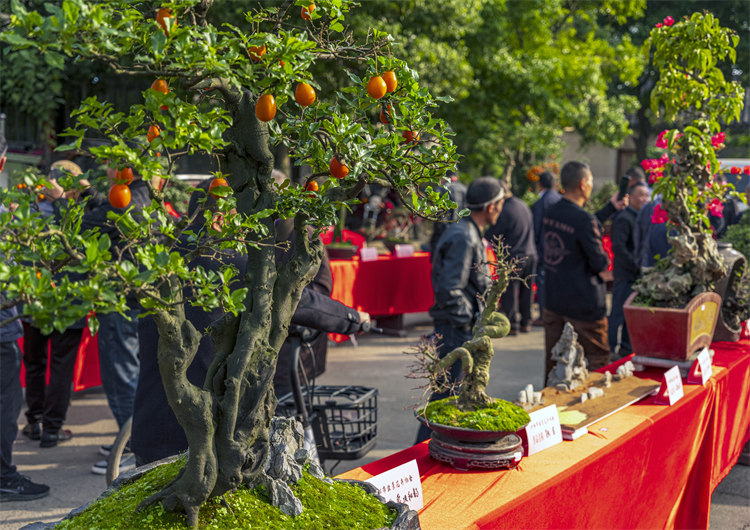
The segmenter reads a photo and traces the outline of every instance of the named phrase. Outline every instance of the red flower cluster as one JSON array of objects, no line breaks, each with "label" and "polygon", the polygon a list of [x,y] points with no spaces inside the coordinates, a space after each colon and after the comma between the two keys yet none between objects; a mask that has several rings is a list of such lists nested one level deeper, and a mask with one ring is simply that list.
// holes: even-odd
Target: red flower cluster
[{"label": "red flower cluster", "polygon": [[722,202],[719,198],[713,198],[707,205],[707,209],[710,214],[718,217],[722,217],[723,211],[724,206]]},{"label": "red flower cluster", "polygon": [[711,137],[711,144],[714,149],[723,147],[725,140],[726,137],[724,132],[721,132],[716,135]]},{"label": "red flower cluster", "polygon": [[668,27],[673,25],[675,21],[674,21],[673,17],[669,16],[668,16],[664,18],[663,23],[658,23],[654,26],[657,28],[666,27]]},{"label": "red flower cluster", "polygon": [[658,136],[656,142],[655,141],[655,146],[659,148],[666,149],[668,148],[668,143],[666,138],[666,134],[670,131],[668,130],[663,130]]},{"label": "red flower cluster", "polygon": [[649,174],[649,182],[651,185],[663,177],[664,168],[670,161],[668,156],[665,152],[659,159],[646,159],[641,162],[642,167]]},{"label": "red flower cluster", "polygon": [[669,220],[668,215],[666,211],[662,209],[660,204],[656,204],[653,212],[651,218],[651,224],[662,224]]}]

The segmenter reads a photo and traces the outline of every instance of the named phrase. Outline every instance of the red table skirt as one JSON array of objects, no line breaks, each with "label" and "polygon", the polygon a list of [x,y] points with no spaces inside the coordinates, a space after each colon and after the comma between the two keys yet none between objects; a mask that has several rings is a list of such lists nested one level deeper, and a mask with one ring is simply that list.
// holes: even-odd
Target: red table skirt
[{"label": "red table skirt", "polygon": [[[714,374],[705,386],[685,385],[685,396],[672,406],[655,405],[651,396],[591,426],[590,433],[572,442],[566,442],[523,459],[517,469],[509,471],[459,471],[429,458],[426,442],[346,473],[340,477],[364,480],[413,459],[417,460],[423,487],[424,507],[418,514],[424,530],[475,528],[708,528],[712,492],[733,466],[750,435],[750,340],[735,343],[714,343]],[[644,375],[658,380],[663,372],[651,371]]]}]

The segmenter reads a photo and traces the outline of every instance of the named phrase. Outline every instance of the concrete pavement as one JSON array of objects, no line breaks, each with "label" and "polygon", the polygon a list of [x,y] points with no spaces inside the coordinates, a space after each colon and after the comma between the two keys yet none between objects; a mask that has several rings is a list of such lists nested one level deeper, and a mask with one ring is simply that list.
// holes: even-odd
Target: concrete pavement
[{"label": "concrete pavement", "polygon": [[[102,458],[97,451],[100,445],[111,442],[117,431],[101,389],[75,394],[66,426],[74,432],[74,438],[54,448],[44,449],[19,434],[14,449],[14,460],[22,473],[51,486],[51,495],[36,501],[0,504],[0,530],[13,530],[35,521],[54,521],[60,519],[72,509],[98,496],[106,487],[104,477],[90,473],[91,466]],[[342,462],[333,469],[336,474],[370,462],[412,445],[416,436],[417,424],[410,409],[405,408],[418,402],[421,391],[414,388],[418,381],[405,378],[412,358],[402,353],[418,341],[419,336],[431,332],[431,324],[426,314],[407,315],[407,337],[369,335],[361,338],[357,349],[348,343],[329,348],[327,372],[318,380],[319,384],[356,384],[379,388],[378,445],[361,460]],[[539,328],[534,328],[531,333],[505,338],[498,344],[492,366],[492,375],[488,394],[507,399],[514,399],[525,384],[531,383],[537,388],[542,385],[543,350],[543,334]],[[711,529],[737,529],[750,530],[750,467],[737,465],[718,487],[712,498]],[[22,413],[19,423],[22,428],[25,419]],[[326,462],[327,470],[333,462]]]}]

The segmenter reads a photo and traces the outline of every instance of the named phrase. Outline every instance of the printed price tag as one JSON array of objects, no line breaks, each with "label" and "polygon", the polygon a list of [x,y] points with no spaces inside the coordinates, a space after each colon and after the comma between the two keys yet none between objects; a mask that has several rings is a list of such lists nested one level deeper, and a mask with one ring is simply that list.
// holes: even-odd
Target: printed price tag
[{"label": "printed price tag", "polygon": [[373,261],[378,259],[378,252],[377,248],[373,247],[362,247],[359,251],[361,261],[365,262],[366,261]]},{"label": "printed price tag", "polygon": [[673,405],[684,395],[681,375],[679,371],[679,367],[675,365],[664,373],[664,379],[663,379],[659,390],[655,399],[655,403],[660,404]]},{"label": "printed price tag", "polygon": [[527,456],[534,454],[562,442],[563,438],[557,407],[553,404],[542,409],[529,413],[531,420],[525,429],[528,443]]},{"label": "printed price tag", "polygon": [[413,245],[409,244],[396,244],[394,250],[395,256],[400,258],[405,257],[410,257],[414,255],[414,249]]},{"label": "printed price tag", "polygon": [[393,501],[406,504],[413,510],[420,510],[423,506],[423,500],[420,476],[416,460],[412,460],[395,468],[375,476],[365,481],[371,484],[377,488],[379,494],[388,501]]},{"label": "printed price tag", "polygon": [[710,352],[707,347],[704,347],[699,354],[692,366],[688,374],[687,381],[690,384],[699,384],[704,385],[710,378],[712,374],[712,364]]}]

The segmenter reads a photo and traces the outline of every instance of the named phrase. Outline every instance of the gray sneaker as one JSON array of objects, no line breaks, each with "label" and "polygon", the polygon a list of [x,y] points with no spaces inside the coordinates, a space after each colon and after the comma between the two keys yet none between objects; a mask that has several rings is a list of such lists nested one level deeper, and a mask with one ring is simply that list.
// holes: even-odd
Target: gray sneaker
[{"label": "gray sneaker", "polygon": [[[131,453],[126,455],[121,459],[119,467],[119,475],[125,472],[135,468],[135,456]],[[106,475],[107,472],[108,462],[107,460],[101,460],[92,466],[91,471],[92,473],[102,475]]]}]

